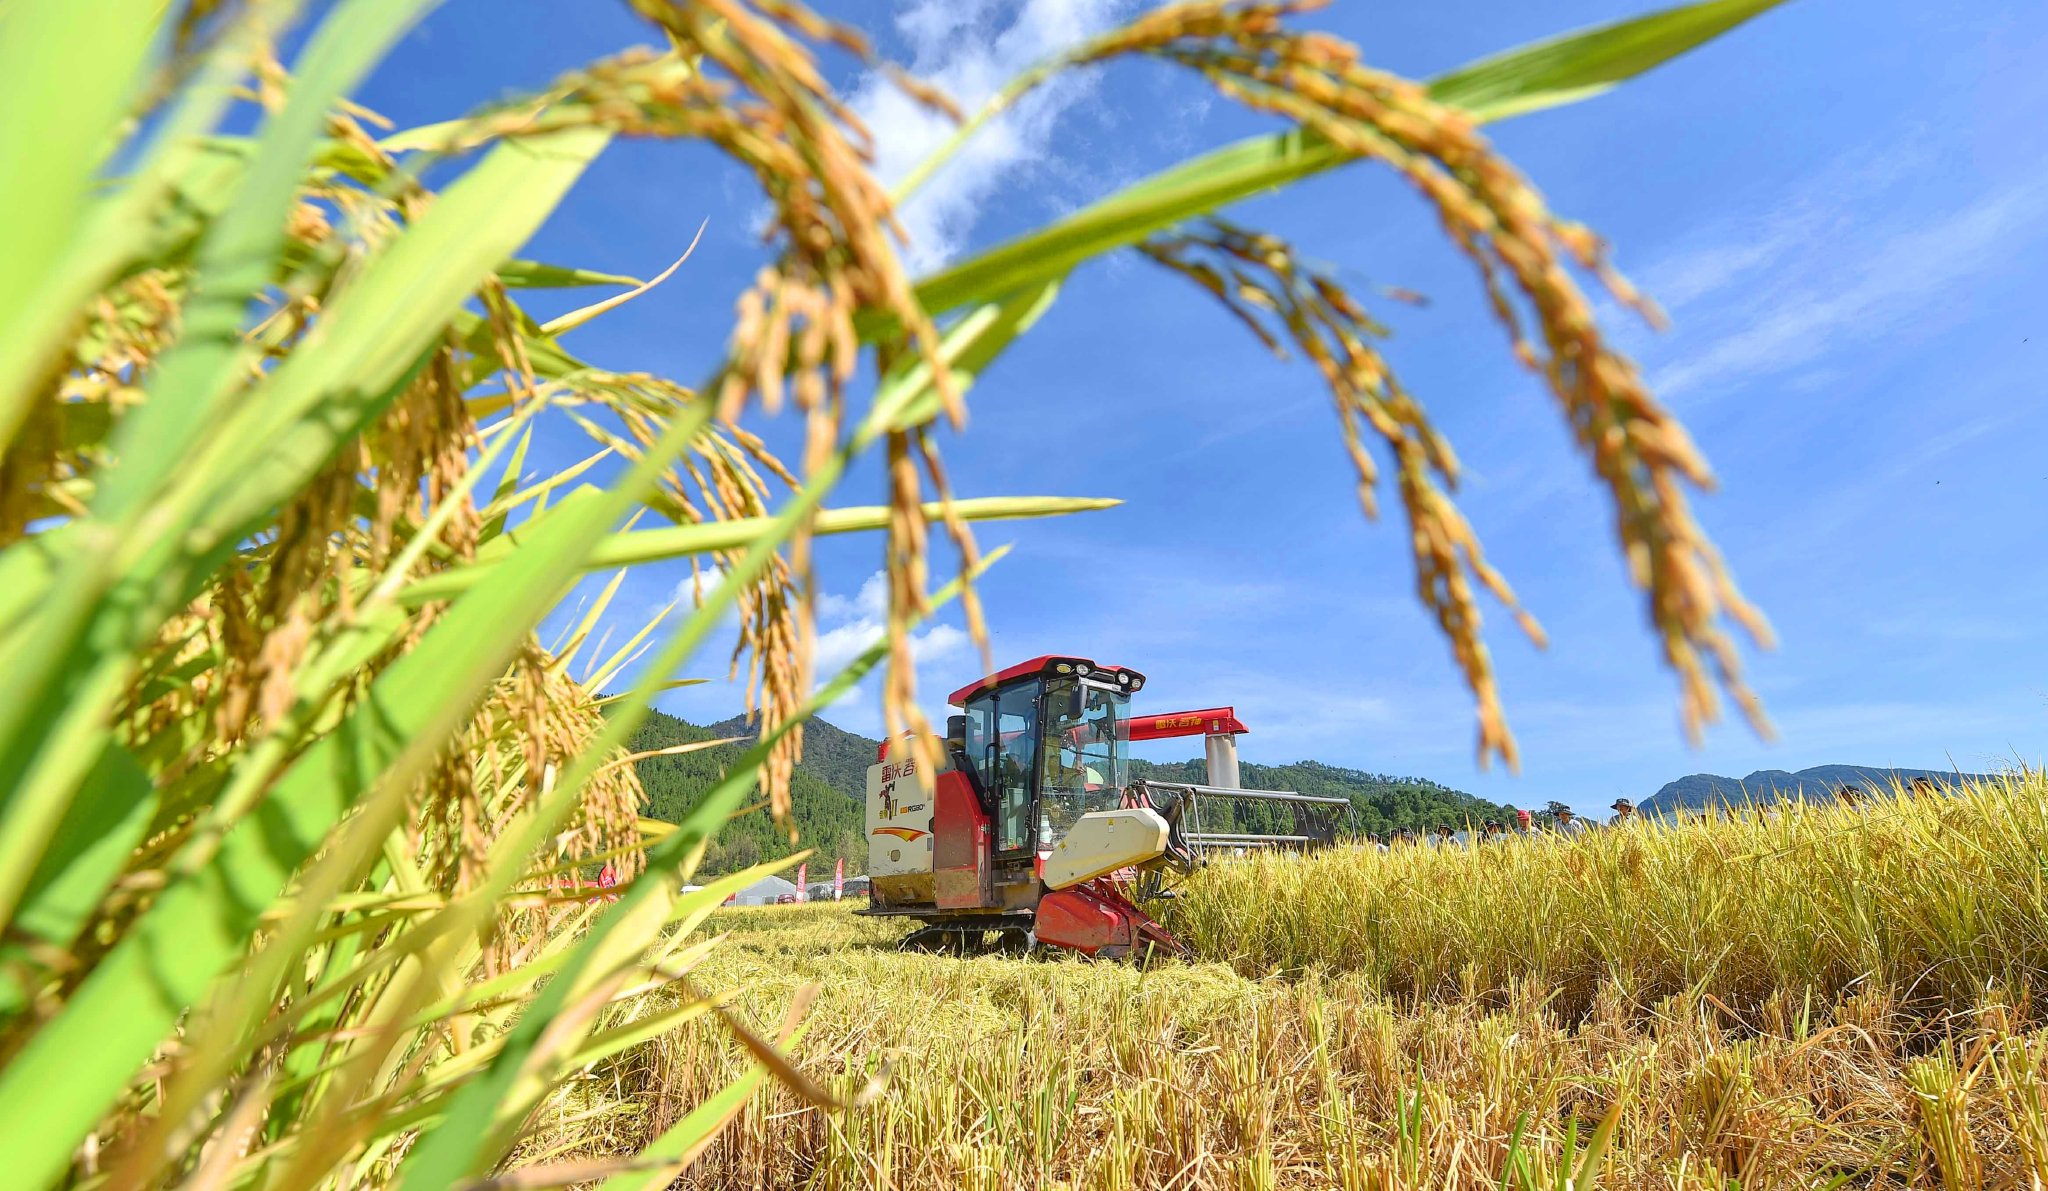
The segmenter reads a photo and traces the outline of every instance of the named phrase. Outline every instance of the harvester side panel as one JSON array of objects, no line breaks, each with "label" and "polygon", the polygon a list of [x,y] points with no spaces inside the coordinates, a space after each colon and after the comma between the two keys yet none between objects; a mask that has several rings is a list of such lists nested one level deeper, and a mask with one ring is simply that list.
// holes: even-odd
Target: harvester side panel
[{"label": "harvester side panel", "polygon": [[933,868],[935,897],[938,907],[949,909],[967,909],[991,906],[994,902],[990,821],[965,774],[955,769],[938,775],[935,797],[936,805],[933,832]]},{"label": "harvester side panel", "polygon": [[[900,760],[887,758],[868,769],[865,825],[869,848],[869,868],[872,895],[876,906],[933,904],[933,856],[934,800],[932,784],[906,748]],[[941,770],[950,768],[942,759]]]}]

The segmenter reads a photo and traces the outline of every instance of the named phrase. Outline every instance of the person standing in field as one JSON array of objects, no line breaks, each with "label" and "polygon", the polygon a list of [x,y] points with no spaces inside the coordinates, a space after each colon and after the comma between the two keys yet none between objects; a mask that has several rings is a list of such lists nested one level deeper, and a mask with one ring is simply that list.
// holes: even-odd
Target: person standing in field
[{"label": "person standing in field", "polygon": [[1613,827],[1625,826],[1636,822],[1636,809],[1631,800],[1625,797],[1620,797],[1610,806],[1616,813],[1613,819],[1609,822],[1608,826]]},{"label": "person standing in field", "polygon": [[1457,838],[1455,830],[1450,824],[1439,824],[1435,829],[1435,845],[1439,847],[1446,847],[1455,846],[1460,842]]},{"label": "person standing in field", "polygon": [[1583,836],[1587,830],[1587,824],[1578,817],[1569,806],[1560,806],[1553,813],[1556,832],[1567,839],[1575,839]]},{"label": "person standing in field", "polygon": [[1516,822],[1516,833],[1522,835],[1533,835],[1535,831],[1532,813],[1525,809],[1515,809],[1514,814]]}]

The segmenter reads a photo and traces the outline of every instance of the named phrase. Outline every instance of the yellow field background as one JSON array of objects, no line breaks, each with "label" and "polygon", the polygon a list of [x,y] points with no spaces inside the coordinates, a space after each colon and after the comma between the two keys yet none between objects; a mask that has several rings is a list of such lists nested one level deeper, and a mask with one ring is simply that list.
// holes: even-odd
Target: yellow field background
[{"label": "yellow field background", "polygon": [[[2033,995],[2044,968],[2048,785],[2033,775],[1945,797],[1739,816],[1463,849],[1330,853],[1216,862],[1186,886],[1171,918],[1204,960],[1139,967],[1070,957],[960,959],[894,951],[904,924],[856,917],[852,903],[719,911],[704,930],[726,936],[701,969],[704,987],[740,989],[735,1008],[769,1030],[804,985],[819,991],[793,1052],[805,1070],[859,1106],[837,1114],[809,1107],[778,1086],[751,1102],[684,1181],[698,1187],[1527,1187],[2026,1186],[2048,1176],[2048,1045]],[[556,1101],[536,1147],[591,1154],[636,1145],[744,1066],[743,1054],[720,1030],[692,1028],[603,1063]]]}]

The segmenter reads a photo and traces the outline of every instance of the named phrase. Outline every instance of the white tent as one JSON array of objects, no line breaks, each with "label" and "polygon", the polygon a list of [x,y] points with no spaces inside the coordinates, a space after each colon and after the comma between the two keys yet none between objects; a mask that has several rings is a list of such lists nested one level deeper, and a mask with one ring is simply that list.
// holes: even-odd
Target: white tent
[{"label": "white tent", "polygon": [[734,899],[734,905],[767,905],[776,903],[778,896],[797,893],[797,886],[788,880],[770,875],[740,890]]}]

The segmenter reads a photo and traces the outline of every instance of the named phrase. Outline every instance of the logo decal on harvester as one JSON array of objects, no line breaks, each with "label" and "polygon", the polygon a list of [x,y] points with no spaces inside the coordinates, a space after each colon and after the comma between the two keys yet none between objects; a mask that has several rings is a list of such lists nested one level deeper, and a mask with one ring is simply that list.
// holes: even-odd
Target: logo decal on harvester
[{"label": "logo decal on harvester", "polygon": [[878,827],[871,830],[871,835],[889,835],[910,842],[929,834],[924,831],[901,827]]}]

